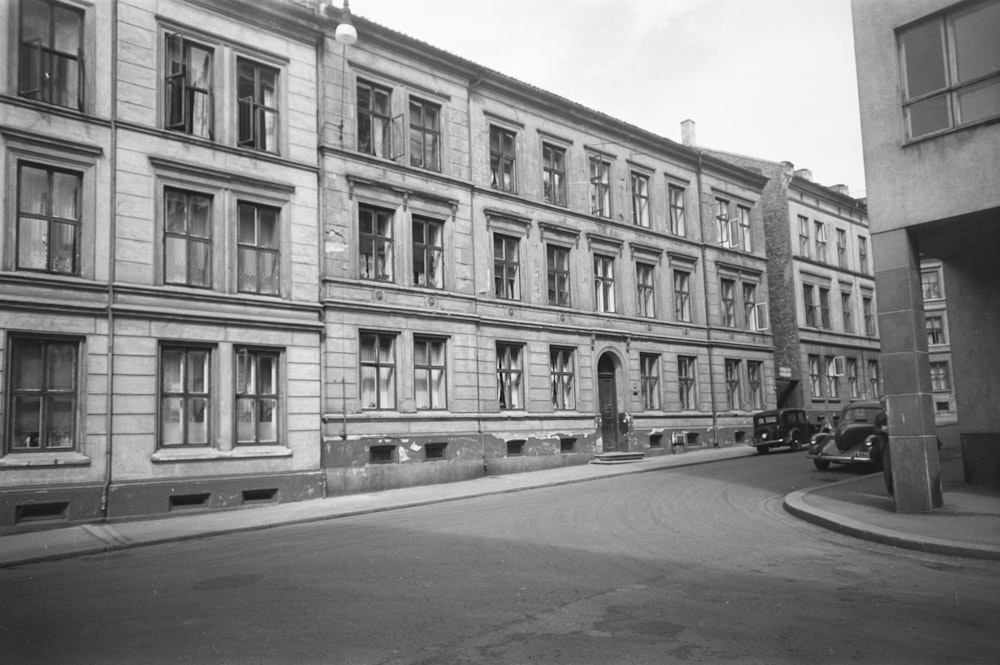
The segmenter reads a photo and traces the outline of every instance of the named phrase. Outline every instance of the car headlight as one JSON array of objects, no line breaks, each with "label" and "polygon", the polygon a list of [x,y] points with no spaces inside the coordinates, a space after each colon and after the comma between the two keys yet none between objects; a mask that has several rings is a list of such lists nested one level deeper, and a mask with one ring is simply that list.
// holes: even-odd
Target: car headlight
[{"label": "car headlight", "polygon": [[864,445],[866,448],[870,448],[874,446],[876,442],[877,438],[875,435],[869,435],[864,441]]}]

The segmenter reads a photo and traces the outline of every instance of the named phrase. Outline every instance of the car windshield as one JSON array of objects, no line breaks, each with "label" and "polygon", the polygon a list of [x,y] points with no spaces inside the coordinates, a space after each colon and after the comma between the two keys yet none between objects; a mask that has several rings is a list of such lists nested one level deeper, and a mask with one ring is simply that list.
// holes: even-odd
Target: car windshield
[{"label": "car windshield", "polygon": [[755,418],[756,425],[765,425],[774,424],[778,422],[777,415],[767,415],[763,416],[759,416]]},{"label": "car windshield", "polygon": [[874,423],[876,417],[879,413],[880,409],[872,407],[858,407],[849,409],[844,414],[844,421],[848,423],[857,423],[859,422]]}]

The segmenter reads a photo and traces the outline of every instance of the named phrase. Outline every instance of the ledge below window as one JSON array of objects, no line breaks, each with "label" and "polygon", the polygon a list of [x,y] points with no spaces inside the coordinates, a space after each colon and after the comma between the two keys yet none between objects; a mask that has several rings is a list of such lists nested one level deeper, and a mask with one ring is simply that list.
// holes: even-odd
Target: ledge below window
[{"label": "ledge below window", "polygon": [[151,457],[151,461],[159,463],[211,461],[238,459],[275,458],[292,457],[292,449],[282,446],[242,446],[233,449],[224,451],[211,448],[183,449],[162,449],[155,452]]},{"label": "ledge below window", "polygon": [[0,458],[0,469],[23,468],[47,468],[73,466],[71,467],[87,466],[91,465],[91,458],[73,450],[64,452],[24,453],[12,452]]}]

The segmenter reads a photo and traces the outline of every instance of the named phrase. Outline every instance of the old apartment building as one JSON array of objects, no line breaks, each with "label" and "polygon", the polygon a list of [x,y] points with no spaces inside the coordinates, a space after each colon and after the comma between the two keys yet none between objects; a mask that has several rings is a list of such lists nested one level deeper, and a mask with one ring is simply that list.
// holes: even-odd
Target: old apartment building
[{"label": "old apartment building", "polygon": [[129,1],[9,0],[0,5],[8,29],[0,33],[0,137],[3,231],[0,235],[0,443],[0,529],[240,506],[586,462],[603,453],[654,454],[692,446],[734,445],[749,435],[750,414],[776,404],[774,348],[766,305],[770,288],[762,200],[767,177],[612,118],[356,17],[357,43],[334,39],[341,12],[304,0]]}]

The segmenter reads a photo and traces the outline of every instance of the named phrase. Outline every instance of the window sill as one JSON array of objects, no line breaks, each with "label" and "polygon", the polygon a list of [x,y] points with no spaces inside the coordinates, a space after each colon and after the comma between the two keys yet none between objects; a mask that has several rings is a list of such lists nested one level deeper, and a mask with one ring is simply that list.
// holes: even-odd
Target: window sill
[{"label": "window sill", "polygon": [[160,449],[152,455],[151,460],[155,463],[167,463],[197,461],[214,461],[236,459],[279,458],[292,456],[292,449],[282,446],[241,446],[233,449],[224,451],[211,448],[185,449]]},{"label": "window sill", "polygon": [[80,453],[72,451],[64,452],[36,453],[24,453],[12,452],[0,458],[0,469],[23,468],[51,468],[69,466],[88,466],[92,463],[90,458]]}]

